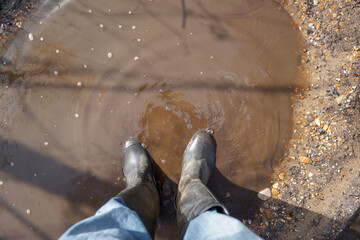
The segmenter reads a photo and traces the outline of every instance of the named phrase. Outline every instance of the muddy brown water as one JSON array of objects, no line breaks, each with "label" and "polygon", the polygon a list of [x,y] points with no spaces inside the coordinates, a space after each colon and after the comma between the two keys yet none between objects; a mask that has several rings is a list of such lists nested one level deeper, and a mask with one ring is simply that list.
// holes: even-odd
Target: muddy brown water
[{"label": "muddy brown water", "polygon": [[132,137],[143,141],[157,164],[157,175],[161,189],[162,208],[156,235],[157,239],[173,239],[177,237],[175,213],[173,200],[181,169],[182,154],[192,135],[200,128],[213,128],[217,142],[217,167],[208,185],[229,209],[231,214],[240,219],[249,217],[256,208],[256,192],[270,185],[268,177],[284,150],[291,134],[292,118],[290,94],[298,79],[300,36],[287,13],[274,1],[251,0],[207,1],[150,1],[83,0],[62,2],[49,0],[40,2],[38,8],[32,12],[14,41],[2,50],[0,88],[0,154],[1,158],[0,181],[0,233],[5,238],[51,239],[58,237],[75,222],[88,216],[119,191],[125,188],[121,165],[124,141]]}]

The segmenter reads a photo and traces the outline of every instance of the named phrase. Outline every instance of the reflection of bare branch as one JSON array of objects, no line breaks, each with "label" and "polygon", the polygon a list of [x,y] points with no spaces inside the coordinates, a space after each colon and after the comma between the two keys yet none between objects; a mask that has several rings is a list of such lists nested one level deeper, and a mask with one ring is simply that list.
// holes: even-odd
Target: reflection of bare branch
[{"label": "reflection of bare branch", "polygon": [[184,29],[186,26],[186,20],[187,14],[186,9],[185,0],[181,0],[182,5],[183,19],[183,23],[182,25]]}]

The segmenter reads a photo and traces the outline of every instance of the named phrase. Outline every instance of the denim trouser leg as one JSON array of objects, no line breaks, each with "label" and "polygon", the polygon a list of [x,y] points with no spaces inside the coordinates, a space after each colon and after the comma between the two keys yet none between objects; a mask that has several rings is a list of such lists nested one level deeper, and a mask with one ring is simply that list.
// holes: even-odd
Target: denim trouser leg
[{"label": "denim trouser leg", "polygon": [[234,239],[239,240],[243,239],[246,240],[260,240],[261,238],[254,233],[247,227],[243,223],[236,219],[227,215],[219,213],[215,210],[209,210],[193,219],[189,224],[188,228],[184,237],[185,240],[197,239],[198,240],[206,240],[223,239],[230,240]]},{"label": "denim trouser leg", "polygon": [[[60,240],[75,240],[84,239],[93,240],[102,239],[107,240],[120,239],[133,240],[137,239],[146,240],[151,238],[136,212],[128,208],[124,201],[119,197],[113,198],[98,210],[95,215],[79,222],[67,230],[60,238]],[[238,220],[232,217],[219,213],[215,210],[209,210],[191,221],[186,232],[184,239],[195,239],[199,240],[206,239],[241,239],[256,240],[261,239]]]},{"label": "denim trouser leg", "polygon": [[94,216],[85,219],[79,222],[67,230],[60,238],[60,240],[81,239],[95,240],[102,239],[106,240],[119,239],[133,240],[138,239],[151,239],[144,225],[138,216],[136,212],[128,208],[123,200],[119,197],[113,198],[98,210]]}]

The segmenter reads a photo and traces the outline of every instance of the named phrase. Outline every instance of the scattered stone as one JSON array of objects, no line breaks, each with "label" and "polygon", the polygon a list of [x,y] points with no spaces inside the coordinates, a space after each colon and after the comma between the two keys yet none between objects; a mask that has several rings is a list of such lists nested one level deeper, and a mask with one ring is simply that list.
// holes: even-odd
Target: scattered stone
[{"label": "scattered stone", "polygon": [[325,134],[326,132],[324,129],[320,128],[319,127],[318,132],[321,134]]},{"label": "scattered stone", "polygon": [[314,117],[312,115],[308,115],[307,118],[309,122],[313,122],[314,121]]},{"label": "scattered stone", "polygon": [[285,178],[286,174],[284,173],[280,173],[279,176],[280,181],[281,180],[285,180]]},{"label": "scattered stone", "polygon": [[29,209],[27,209],[26,212],[28,215],[31,214],[31,210]]},{"label": "scattered stone", "polygon": [[345,95],[342,95],[336,98],[335,99],[335,100],[338,105],[343,103],[345,101],[346,97]]},{"label": "scattered stone", "polygon": [[320,127],[321,125],[320,119],[318,118],[315,119],[315,124]]},{"label": "scattered stone", "polygon": [[4,182],[2,181],[0,181],[0,186],[3,186],[4,184]]},{"label": "scattered stone", "polygon": [[111,52],[110,52],[107,54],[108,58],[112,58],[112,56],[113,56]]},{"label": "scattered stone", "polygon": [[272,188],[271,192],[273,196],[274,195],[275,196],[279,194],[279,191],[277,190],[278,189]]},{"label": "scattered stone", "polygon": [[303,163],[308,164],[310,162],[310,158],[302,156],[301,155],[300,161]]},{"label": "scattered stone", "polygon": [[271,192],[270,188],[267,188],[263,190],[258,193],[258,198],[264,201],[265,201],[271,198]]}]

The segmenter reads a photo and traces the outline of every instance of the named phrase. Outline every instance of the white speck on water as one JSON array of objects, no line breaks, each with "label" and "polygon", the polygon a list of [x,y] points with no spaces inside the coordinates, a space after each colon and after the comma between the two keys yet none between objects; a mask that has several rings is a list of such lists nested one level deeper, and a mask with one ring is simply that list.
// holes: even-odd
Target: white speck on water
[{"label": "white speck on water", "polygon": [[58,75],[58,71],[55,70],[54,73],[54,75]]},{"label": "white speck on water", "polygon": [[166,160],[164,159],[160,161],[164,164],[166,163]]},{"label": "white speck on water", "polygon": [[57,49],[54,51],[57,53],[61,52]]},{"label": "white speck on water", "polygon": [[33,41],[34,37],[32,33],[29,33],[28,36],[29,40],[32,41]]},{"label": "white speck on water", "polygon": [[75,117],[78,118],[79,116],[78,112],[77,114],[76,112]]},{"label": "white speck on water", "polygon": [[45,144],[43,145],[48,146],[49,143],[47,141],[43,143]]},{"label": "white speck on water", "polygon": [[112,58],[112,56],[113,56],[111,52],[110,52],[107,54],[108,58]]},{"label": "white speck on water", "polygon": [[134,58],[135,61],[139,60],[139,58],[140,57],[136,56]]},{"label": "white speck on water", "polygon": [[44,38],[42,37],[40,37],[40,41],[44,41]]},{"label": "white speck on water", "polygon": [[132,13],[132,11],[128,11],[128,14],[131,15]]},{"label": "white speck on water", "polygon": [[132,28],[134,31],[136,28],[136,26],[133,25]]},{"label": "white speck on water", "polygon": [[81,82],[78,82],[77,85],[78,86],[80,87],[82,84]]},{"label": "white speck on water", "polygon": [[104,28],[104,25],[103,24],[99,24],[100,28]]},{"label": "white speck on water", "polygon": [[92,10],[90,9],[87,11],[90,13],[92,13]]},{"label": "white speck on water", "polygon": [[2,181],[0,181],[0,186],[4,185],[4,182]]},{"label": "white speck on water", "polygon": [[118,26],[120,30],[121,29],[124,27],[121,25]]},{"label": "white speck on water", "polygon": [[85,63],[83,67],[86,69],[88,67]]},{"label": "white speck on water", "polygon": [[136,40],[139,42],[141,42],[141,39],[139,38]]},{"label": "white speck on water", "polygon": [[27,209],[26,212],[28,215],[32,212],[31,211],[30,209]]}]

